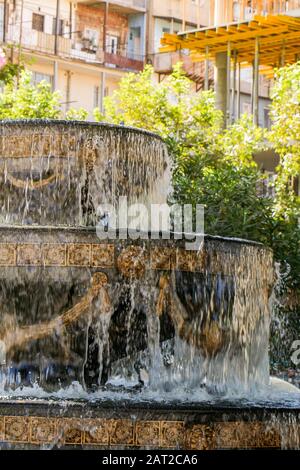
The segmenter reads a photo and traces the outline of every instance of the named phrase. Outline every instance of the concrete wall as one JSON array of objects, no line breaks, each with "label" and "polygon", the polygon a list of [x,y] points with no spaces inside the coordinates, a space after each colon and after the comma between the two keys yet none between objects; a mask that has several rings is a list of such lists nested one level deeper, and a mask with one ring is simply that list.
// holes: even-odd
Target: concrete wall
[{"label": "concrete wall", "polygon": [[[30,42],[30,38],[33,45],[35,44],[37,32],[32,29],[32,17],[34,13],[44,15],[44,32],[50,34],[53,32],[53,21],[56,16],[56,0],[31,0],[30,2],[25,0],[23,10],[22,33],[28,45]],[[15,10],[12,3],[10,4],[9,9],[10,20],[8,30],[8,35],[11,40],[18,42],[20,36],[21,14],[21,3],[17,1]],[[64,20],[64,33],[68,33],[70,30],[69,20],[70,14],[70,2],[66,0],[61,0],[59,17]]]}]

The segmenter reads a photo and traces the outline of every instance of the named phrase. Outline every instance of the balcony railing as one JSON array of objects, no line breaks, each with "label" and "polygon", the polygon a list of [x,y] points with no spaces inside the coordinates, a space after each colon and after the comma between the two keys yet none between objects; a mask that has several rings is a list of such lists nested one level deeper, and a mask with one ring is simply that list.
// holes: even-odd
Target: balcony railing
[{"label": "balcony railing", "polygon": [[[100,64],[105,64],[112,67],[128,70],[139,71],[143,69],[144,63],[144,57],[124,48],[123,50],[110,51],[109,47],[105,53],[102,48],[95,46],[88,40],[78,35],[72,39],[62,36],[58,36],[57,41],[57,49],[55,52],[55,36],[51,34],[36,31],[32,31],[32,34],[23,36],[22,43],[22,48],[35,52],[52,55],[56,54],[61,57],[80,60],[91,63]],[[18,36],[12,28],[8,33],[7,38],[7,42],[13,44],[18,45]]]},{"label": "balcony railing", "polygon": [[142,57],[138,58],[136,58],[130,57],[130,54],[124,55],[111,53],[109,52],[105,52],[104,57],[104,61],[106,65],[114,67],[121,68],[126,70],[130,70],[139,71],[143,70],[144,65],[144,61]]},{"label": "balcony railing", "polygon": [[[21,44],[23,48],[47,54],[55,54],[55,36],[51,34],[46,33],[37,31],[31,31],[31,35],[23,35]],[[62,36],[58,36],[57,41],[57,53],[60,55],[70,56],[72,49],[72,39]],[[19,41],[19,37],[15,33],[14,29],[9,29],[7,37],[7,42],[18,45]]]}]

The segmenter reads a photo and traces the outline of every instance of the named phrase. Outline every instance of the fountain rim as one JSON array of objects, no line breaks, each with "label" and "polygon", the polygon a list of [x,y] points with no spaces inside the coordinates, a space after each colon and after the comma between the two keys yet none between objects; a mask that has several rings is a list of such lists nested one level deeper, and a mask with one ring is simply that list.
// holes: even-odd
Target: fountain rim
[{"label": "fountain rim", "polygon": [[[269,247],[260,242],[236,237],[230,237],[206,234],[197,234],[181,233],[182,239],[177,239],[173,237],[179,233],[174,232],[170,232],[170,239],[163,238],[164,232],[144,232],[140,231],[141,236],[148,234],[148,238],[145,239],[141,238],[134,240],[129,237],[127,240],[119,239],[117,235],[115,239],[108,238],[104,240],[98,240],[104,244],[106,243],[111,244],[119,242],[125,243],[124,241],[135,243],[136,242],[144,243],[153,241],[154,242],[170,242],[174,241],[178,243],[184,243],[185,239],[185,236],[203,237],[204,242],[214,242],[235,243],[239,245],[253,246],[273,253],[273,250]],[[2,230],[9,231],[13,230],[22,231],[45,232],[60,232],[83,233],[96,233],[96,227],[74,226],[63,226],[65,225],[57,226],[24,225],[4,224],[0,224],[0,233]],[[158,238],[153,238],[153,236],[158,236]],[[130,230],[127,231],[130,235]],[[118,234],[118,230],[115,232]],[[137,233],[134,230],[133,233]]]},{"label": "fountain rim", "polygon": [[159,140],[164,143],[163,137],[156,133],[145,129],[132,126],[126,126],[105,122],[85,121],[75,120],[53,119],[34,118],[32,119],[4,119],[0,120],[0,125],[3,129],[7,125],[13,126],[22,125],[26,126],[30,124],[40,126],[66,126],[71,128],[78,126],[84,128],[90,128],[125,130],[155,138]]}]

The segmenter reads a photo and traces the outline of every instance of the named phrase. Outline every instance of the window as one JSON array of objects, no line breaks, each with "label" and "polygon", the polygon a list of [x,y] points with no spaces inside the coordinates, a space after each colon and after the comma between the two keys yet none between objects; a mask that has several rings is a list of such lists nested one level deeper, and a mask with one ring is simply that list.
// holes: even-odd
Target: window
[{"label": "window", "polygon": [[33,13],[32,16],[32,29],[37,31],[44,32],[44,19],[45,19],[44,15]]},{"label": "window", "polygon": [[[60,19],[59,18],[58,25],[58,34],[59,36],[63,36],[64,32],[64,20]],[[55,35],[56,33],[56,18],[53,18],[52,29],[52,34]]]},{"label": "window", "polygon": [[164,33],[170,33],[170,28],[164,27],[162,29],[163,34]]},{"label": "window", "polygon": [[117,54],[118,50],[118,36],[108,35],[106,37],[106,52],[113,54]]},{"label": "window", "polygon": [[38,84],[42,81],[45,81],[52,85],[53,83],[53,76],[49,74],[47,74],[36,72],[32,72],[32,84],[36,86]]}]

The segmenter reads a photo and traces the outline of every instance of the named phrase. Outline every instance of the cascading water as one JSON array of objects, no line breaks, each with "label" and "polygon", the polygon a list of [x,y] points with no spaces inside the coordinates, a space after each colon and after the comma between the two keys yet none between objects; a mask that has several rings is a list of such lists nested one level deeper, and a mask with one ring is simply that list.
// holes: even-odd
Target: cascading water
[{"label": "cascading water", "polygon": [[[0,223],[0,330],[1,390],[2,400],[25,396],[29,403],[32,398],[102,400],[167,403],[172,401],[212,402],[216,407],[219,399],[252,400],[255,396],[261,403],[274,391],[269,385],[268,346],[272,291],[274,283],[272,253],[261,245],[246,241],[206,236],[198,251],[186,251],[185,240],[170,239],[100,240],[95,229],[100,218],[110,217],[100,209],[107,204],[117,205],[119,196],[127,196],[129,203],[143,203],[149,208],[151,204],[166,202],[170,181],[170,171],[167,151],[161,139],[152,134],[134,129],[99,124],[52,121],[13,121],[0,124]],[[147,229],[147,220],[141,222],[141,229]],[[85,423],[80,431],[86,433]]]}]

